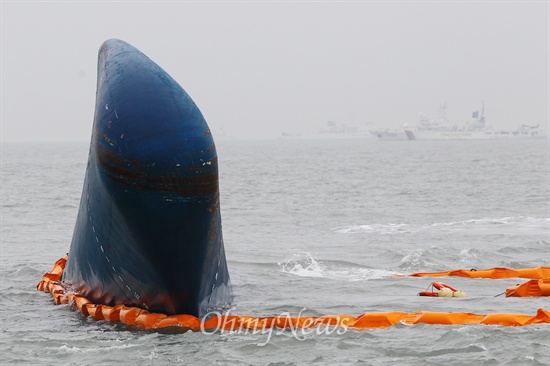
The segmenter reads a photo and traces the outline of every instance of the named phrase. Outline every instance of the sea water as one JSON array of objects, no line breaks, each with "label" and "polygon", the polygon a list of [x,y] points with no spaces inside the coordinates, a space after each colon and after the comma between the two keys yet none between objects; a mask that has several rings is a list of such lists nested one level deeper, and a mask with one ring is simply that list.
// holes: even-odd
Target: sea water
[{"label": "sea water", "polygon": [[[502,293],[509,287],[526,279],[468,279],[456,277],[438,278],[469,295],[463,299],[417,297],[434,278],[394,278],[392,274],[457,269],[550,266],[550,181],[548,140],[486,141],[376,141],[368,139],[313,140],[283,139],[262,141],[218,140],[221,205],[224,240],[235,297],[230,313],[258,316],[347,314],[357,316],[366,312],[403,311],[453,311],[483,314],[499,312],[535,315],[538,308],[550,309],[550,298],[506,298]],[[515,327],[472,325],[398,325],[383,329],[298,333],[287,330],[266,334],[247,332],[179,332],[175,330],[139,330],[122,324],[92,320],[66,305],[54,305],[50,295],[35,290],[43,273],[68,252],[79,203],[87,159],[88,143],[3,143],[1,156],[2,190],[0,319],[1,323],[1,364],[44,365],[150,364],[237,365],[546,365],[550,364],[550,324]]]}]

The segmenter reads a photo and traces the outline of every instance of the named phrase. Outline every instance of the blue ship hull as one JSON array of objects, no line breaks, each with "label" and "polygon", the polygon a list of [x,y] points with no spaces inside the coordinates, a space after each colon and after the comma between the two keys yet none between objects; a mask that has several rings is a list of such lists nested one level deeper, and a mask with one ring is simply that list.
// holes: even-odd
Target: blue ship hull
[{"label": "blue ship hull", "polygon": [[108,305],[128,305],[166,314],[187,314],[202,316],[211,308],[225,305],[231,301],[232,294],[222,235],[218,182],[217,153],[207,123],[192,99],[166,72],[137,49],[120,40],[108,40],[100,47],[95,115],[87,168],[79,210],[63,279],[64,284],[96,303]]}]

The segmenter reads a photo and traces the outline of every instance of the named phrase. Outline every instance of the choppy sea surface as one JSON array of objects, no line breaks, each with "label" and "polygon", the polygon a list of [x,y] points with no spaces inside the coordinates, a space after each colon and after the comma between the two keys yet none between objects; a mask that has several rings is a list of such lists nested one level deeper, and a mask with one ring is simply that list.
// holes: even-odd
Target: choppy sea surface
[{"label": "choppy sea surface", "polygon": [[[221,210],[225,245],[235,296],[231,313],[258,316],[348,314],[355,316],[375,311],[456,311],[482,314],[499,312],[535,315],[538,308],[550,309],[550,298],[507,298],[499,293],[525,279],[472,279],[445,277],[438,279],[467,293],[468,298],[460,299],[418,297],[417,292],[425,290],[434,278],[394,278],[393,273],[500,267],[518,268],[550,265],[550,165],[548,140],[486,141],[376,141],[365,139],[315,140],[290,139],[258,141],[217,140],[220,175]],[[226,365],[550,365],[550,324],[515,327],[472,325],[397,325],[390,328],[327,333],[293,334],[290,330],[269,335],[256,333],[148,331],[85,317],[67,305],[54,305],[50,295],[36,291],[36,284],[69,249],[83,183],[88,151],[88,143],[3,143],[1,161],[2,183],[1,216],[0,359],[2,364],[39,365],[81,365],[116,364],[165,365],[169,364]]]}]

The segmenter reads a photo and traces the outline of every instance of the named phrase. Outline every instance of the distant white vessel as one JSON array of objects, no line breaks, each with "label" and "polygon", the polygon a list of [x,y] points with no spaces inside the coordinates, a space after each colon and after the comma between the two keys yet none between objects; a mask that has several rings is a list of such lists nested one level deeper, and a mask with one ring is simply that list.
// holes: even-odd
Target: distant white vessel
[{"label": "distant white vessel", "polygon": [[407,134],[406,134],[404,129],[397,129],[389,130],[391,129],[388,129],[384,130],[373,130],[369,131],[373,136],[381,140],[408,140]]},{"label": "distant white vessel", "polygon": [[348,125],[344,123],[338,123],[334,121],[328,121],[314,132],[308,131],[304,133],[301,132],[295,133],[284,131],[277,137],[280,139],[346,139],[371,138],[371,136],[366,129],[352,125]]},{"label": "distant white vessel", "polygon": [[482,105],[481,112],[477,111],[472,113],[473,122],[460,126],[449,123],[445,116],[446,108],[446,104],[440,107],[439,117],[436,119],[429,119],[423,114],[421,114],[418,124],[413,127],[404,126],[404,132],[409,140],[466,140],[509,139],[542,138],[546,137],[540,128],[540,124],[535,126],[523,125],[514,130],[494,130],[486,126],[486,122],[484,114],[484,105]]},{"label": "distant white vessel", "polygon": [[354,125],[348,125],[344,123],[338,123],[334,121],[327,121],[326,126],[318,130],[314,138],[326,138],[330,139],[341,138],[361,138],[370,137],[369,133],[364,129],[358,127]]}]

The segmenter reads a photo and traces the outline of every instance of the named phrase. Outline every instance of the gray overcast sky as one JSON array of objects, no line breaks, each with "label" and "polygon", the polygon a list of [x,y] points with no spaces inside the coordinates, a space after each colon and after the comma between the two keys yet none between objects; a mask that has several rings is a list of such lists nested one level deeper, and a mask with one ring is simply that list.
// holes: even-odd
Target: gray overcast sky
[{"label": "gray overcast sky", "polygon": [[473,1],[437,2],[433,1],[277,2],[4,2],[2,6],[1,104],[2,140],[89,140],[94,116],[97,52],[102,42],[110,38],[120,38],[138,48],[165,69],[190,94],[201,110],[214,133],[242,137],[276,137],[284,131],[308,133],[324,126],[330,120],[366,128],[396,128],[405,123],[414,124],[420,111],[436,117],[438,105],[447,102],[447,116],[452,122],[465,123],[484,100],[487,123],[495,128],[514,128],[522,124],[543,124],[548,132],[549,111],[549,1]]}]

